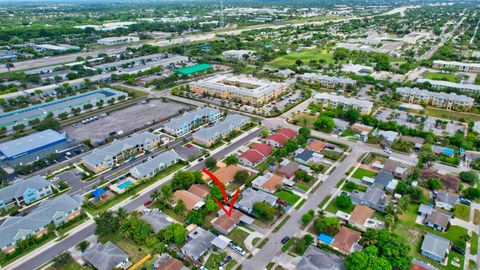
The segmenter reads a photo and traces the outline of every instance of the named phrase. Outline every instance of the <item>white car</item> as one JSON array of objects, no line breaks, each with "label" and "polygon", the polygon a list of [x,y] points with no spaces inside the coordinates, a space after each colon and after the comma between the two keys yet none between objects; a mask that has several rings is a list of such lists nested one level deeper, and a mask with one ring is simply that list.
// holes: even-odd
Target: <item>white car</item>
[{"label": "white car", "polygon": [[392,150],[388,149],[390,148],[385,148],[384,151],[385,152],[388,154],[392,154]]}]

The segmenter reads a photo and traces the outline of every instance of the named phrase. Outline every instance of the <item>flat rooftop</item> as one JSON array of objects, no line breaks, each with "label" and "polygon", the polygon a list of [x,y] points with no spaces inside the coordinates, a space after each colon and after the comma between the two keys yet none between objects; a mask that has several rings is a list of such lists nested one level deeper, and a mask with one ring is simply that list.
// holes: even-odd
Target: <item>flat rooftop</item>
[{"label": "flat rooftop", "polygon": [[67,136],[66,133],[59,133],[51,129],[39,132],[17,139],[0,144],[0,151],[1,155],[8,159],[9,158],[15,158],[20,156],[25,155],[36,150],[37,149],[52,145],[65,140]]}]

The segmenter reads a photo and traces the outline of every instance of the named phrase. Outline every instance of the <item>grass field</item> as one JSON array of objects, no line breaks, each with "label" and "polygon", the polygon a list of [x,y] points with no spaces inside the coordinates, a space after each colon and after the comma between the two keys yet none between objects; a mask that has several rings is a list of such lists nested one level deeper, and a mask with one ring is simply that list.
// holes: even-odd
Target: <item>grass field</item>
[{"label": "grass field", "polygon": [[301,197],[297,195],[287,191],[283,191],[275,193],[275,197],[276,196],[282,200],[283,200],[291,205],[294,205],[300,198]]},{"label": "grass field", "polygon": [[234,243],[240,246],[245,249],[244,241],[249,235],[249,233],[237,227],[227,235]]},{"label": "grass field", "polygon": [[465,205],[460,204],[456,204],[455,207],[454,211],[455,217],[457,217],[468,222],[470,221],[470,207]]},{"label": "grass field", "polygon": [[471,247],[470,252],[472,255],[476,255],[478,251],[478,234],[474,232],[472,233],[471,242]]},{"label": "grass field", "polygon": [[455,111],[449,111],[442,109],[441,109],[429,107],[424,109],[425,113],[423,114],[425,115],[433,117],[446,119],[456,121],[480,121],[480,115],[472,113]]},{"label": "grass field", "polygon": [[308,64],[310,60],[325,60],[326,63],[334,63],[333,55],[333,51],[328,52],[325,50],[316,48],[314,49],[307,49],[296,52],[292,52],[288,54],[275,59],[268,63],[271,66],[275,68],[289,68],[295,65],[296,60],[301,60],[304,64]]},{"label": "grass field", "polygon": [[425,72],[424,75],[425,79],[437,80],[453,82],[459,82],[460,80],[459,76],[455,74],[451,73],[430,72],[429,72]]},{"label": "grass field", "polygon": [[[376,176],[376,173],[372,171],[361,168],[358,168],[354,173],[352,176],[353,178],[360,179],[360,180],[365,176],[372,178]],[[346,173],[348,176],[355,167],[351,167],[347,173]]]},{"label": "grass field", "polygon": [[219,254],[211,253],[206,263],[205,262],[205,267],[208,269],[219,269],[220,263],[222,260],[226,255],[225,253]]}]

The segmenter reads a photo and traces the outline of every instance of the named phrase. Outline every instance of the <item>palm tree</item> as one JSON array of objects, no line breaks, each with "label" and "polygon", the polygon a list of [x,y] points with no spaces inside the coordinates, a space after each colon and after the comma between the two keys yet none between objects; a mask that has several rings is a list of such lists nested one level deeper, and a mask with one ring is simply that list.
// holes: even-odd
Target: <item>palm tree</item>
[{"label": "palm tree", "polygon": [[157,189],[158,190],[154,190],[150,195],[151,199],[156,200],[154,201],[159,201],[159,200],[161,197],[161,192]]},{"label": "palm tree", "polygon": [[122,221],[127,219],[128,218],[128,214],[126,210],[124,208],[120,208],[115,212],[117,213],[115,213],[120,222],[122,222]]},{"label": "palm tree", "polygon": [[376,230],[371,228],[368,228],[366,232],[363,235],[360,241],[360,244],[364,246],[367,246],[376,244],[378,235]]}]

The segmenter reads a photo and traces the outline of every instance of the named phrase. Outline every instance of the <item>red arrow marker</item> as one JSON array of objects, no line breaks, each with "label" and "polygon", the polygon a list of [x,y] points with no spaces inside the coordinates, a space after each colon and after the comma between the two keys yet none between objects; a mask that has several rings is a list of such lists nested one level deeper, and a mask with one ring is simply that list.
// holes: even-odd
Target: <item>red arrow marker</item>
[{"label": "red arrow marker", "polygon": [[225,205],[229,204],[229,208],[227,211],[224,205],[216,198],[214,198],[214,200],[225,213],[229,216],[231,216],[233,209],[233,207],[238,197],[240,190],[241,189],[237,189],[230,202],[228,200],[228,196],[222,184],[218,178],[212,173],[206,169],[204,168],[201,170],[210,177],[217,185],[220,189],[222,193]]}]

